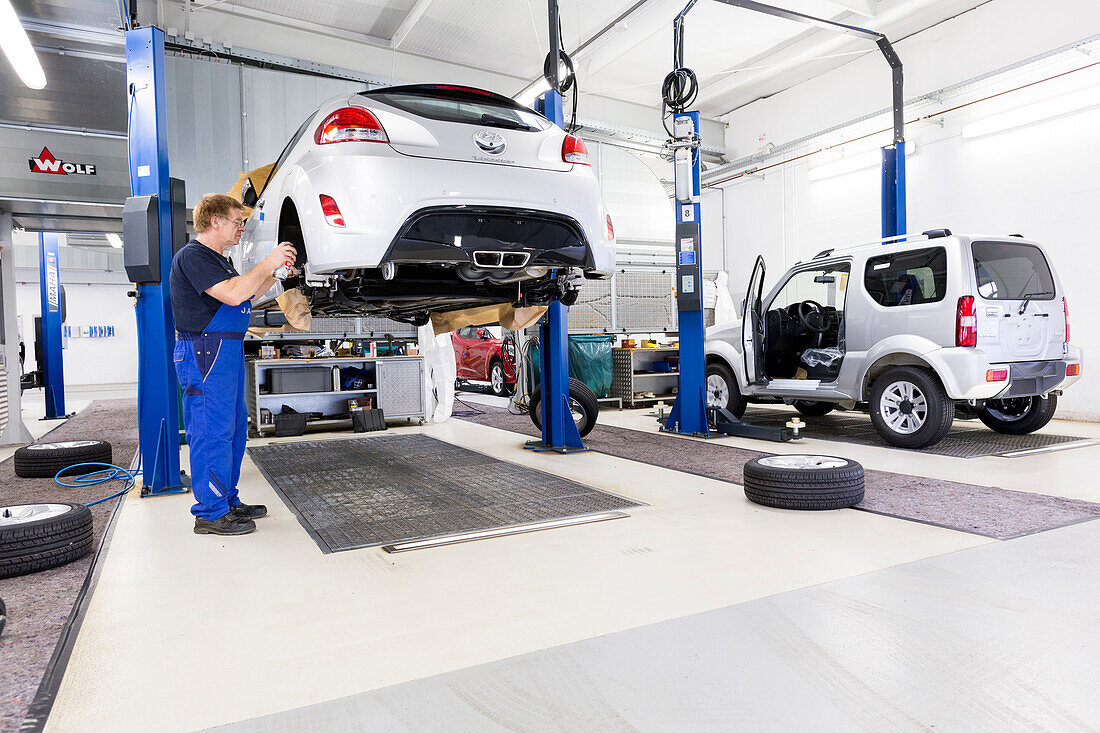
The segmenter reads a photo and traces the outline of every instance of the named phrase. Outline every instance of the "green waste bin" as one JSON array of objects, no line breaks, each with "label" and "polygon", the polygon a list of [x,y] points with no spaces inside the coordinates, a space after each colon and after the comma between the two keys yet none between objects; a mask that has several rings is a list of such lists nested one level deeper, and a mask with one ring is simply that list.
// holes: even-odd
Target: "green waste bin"
[{"label": "green waste bin", "polygon": [[[569,377],[580,379],[599,397],[606,397],[610,389],[613,375],[611,353],[614,335],[572,335],[568,337],[568,345]],[[538,345],[533,345],[528,351],[528,361],[530,380],[528,387],[529,393],[541,380],[541,355]]]}]

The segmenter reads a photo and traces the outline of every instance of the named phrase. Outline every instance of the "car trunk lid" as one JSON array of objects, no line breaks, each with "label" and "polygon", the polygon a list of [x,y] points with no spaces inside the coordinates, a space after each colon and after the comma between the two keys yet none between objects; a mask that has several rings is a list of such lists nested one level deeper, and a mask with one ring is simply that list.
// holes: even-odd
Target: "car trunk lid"
[{"label": "car trunk lid", "polygon": [[410,85],[362,92],[351,97],[350,104],[368,107],[375,114],[386,131],[392,148],[402,154],[416,157],[563,171],[569,171],[574,165],[562,159],[562,147],[566,134],[542,116],[506,97],[474,88],[448,85]]}]

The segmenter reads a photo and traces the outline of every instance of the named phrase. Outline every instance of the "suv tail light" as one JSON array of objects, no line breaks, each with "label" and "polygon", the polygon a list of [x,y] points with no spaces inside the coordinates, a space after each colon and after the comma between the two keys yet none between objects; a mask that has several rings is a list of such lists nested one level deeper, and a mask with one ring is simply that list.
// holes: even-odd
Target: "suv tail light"
[{"label": "suv tail light", "polygon": [[611,217],[608,215],[606,216],[607,234],[607,239],[612,242],[615,238],[614,230]]},{"label": "suv tail light", "polygon": [[1064,316],[1065,328],[1065,333],[1064,340],[1067,344],[1070,340],[1070,327],[1068,309],[1068,301],[1064,296],[1063,301]]},{"label": "suv tail light", "polygon": [[956,322],[956,346],[963,347],[976,347],[977,335],[977,320],[975,310],[974,296],[963,296],[958,299]]},{"label": "suv tail light", "polygon": [[356,107],[345,107],[337,110],[329,115],[318,127],[314,136],[315,142],[320,145],[350,141],[373,142],[388,142],[388,136],[376,117],[368,110]]},{"label": "suv tail light", "polygon": [[336,202],[332,197],[321,193],[319,196],[321,206],[326,222],[331,226],[343,228],[345,224],[344,220]]},{"label": "suv tail light", "polygon": [[563,141],[562,150],[562,160],[569,163],[586,165],[590,165],[588,153],[585,143],[580,139],[568,133]]}]

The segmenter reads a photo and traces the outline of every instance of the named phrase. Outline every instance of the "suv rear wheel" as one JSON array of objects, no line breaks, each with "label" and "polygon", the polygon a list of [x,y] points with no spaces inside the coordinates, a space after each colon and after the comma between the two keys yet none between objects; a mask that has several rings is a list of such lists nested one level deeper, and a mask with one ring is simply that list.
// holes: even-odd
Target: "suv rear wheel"
[{"label": "suv rear wheel", "polygon": [[954,403],[949,400],[943,387],[934,375],[923,369],[912,367],[893,367],[881,374],[873,383],[870,404],[870,412],[873,425],[884,440],[893,445],[906,448],[923,448],[939,442],[949,432],[954,416]]},{"label": "suv rear wheel", "polygon": [[1057,408],[1058,396],[1053,394],[1045,398],[1039,396],[1014,398],[999,400],[988,400],[978,414],[979,419],[988,427],[1003,434],[1018,435],[1029,434],[1045,426],[1053,417]]}]

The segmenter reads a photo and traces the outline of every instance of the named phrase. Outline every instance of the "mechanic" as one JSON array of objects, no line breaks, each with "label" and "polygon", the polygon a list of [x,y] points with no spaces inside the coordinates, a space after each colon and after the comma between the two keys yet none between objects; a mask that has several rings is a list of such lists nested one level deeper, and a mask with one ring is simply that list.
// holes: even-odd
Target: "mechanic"
[{"label": "mechanic", "polygon": [[174,256],[170,278],[172,307],[177,335],[173,359],[183,392],[183,418],[189,447],[196,534],[237,535],[255,531],[255,519],[267,515],[266,506],[241,503],[237,488],[247,435],[243,338],[250,322],[252,298],[267,291],[274,282],[273,272],[286,262],[295,263],[296,251],[289,242],[281,243],[250,272],[240,276],[224,253],[227,248],[238,244],[244,225],[241,202],[223,194],[206,194],[192,211],[196,236]]}]

